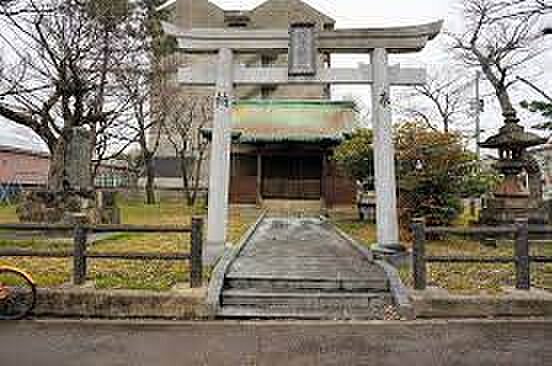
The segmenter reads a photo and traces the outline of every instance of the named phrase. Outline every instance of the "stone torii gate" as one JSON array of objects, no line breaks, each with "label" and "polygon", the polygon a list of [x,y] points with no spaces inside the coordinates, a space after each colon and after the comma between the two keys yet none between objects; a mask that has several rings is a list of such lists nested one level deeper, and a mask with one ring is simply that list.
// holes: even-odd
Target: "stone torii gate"
[{"label": "stone torii gate", "polygon": [[[164,24],[165,32],[177,38],[179,48],[188,53],[205,53],[218,54],[217,64],[198,64],[180,68],[178,74],[178,82],[185,85],[216,86],[215,108],[210,168],[207,245],[206,252],[220,251],[226,242],[226,227],[228,211],[231,137],[231,117],[234,85],[289,85],[322,84],[371,85],[374,135],[377,241],[374,249],[386,253],[400,251],[397,206],[397,192],[395,172],[390,90],[391,85],[404,86],[422,85],[427,81],[425,69],[403,69],[398,66],[389,66],[389,53],[409,53],[421,51],[428,42],[440,33],[442,21],[419,26],[373,29],[342,29],[327,31],[317,31],[314,24],[292,24],[289,30],[180,29],[170,24]],[[371,53],[371,64],[348,69],[341,68],[322,68],[318,63],[319,53]],[[289,67],[244,67],[234,63],[234,54],[239,53],[258,53],[288,53]]]}]

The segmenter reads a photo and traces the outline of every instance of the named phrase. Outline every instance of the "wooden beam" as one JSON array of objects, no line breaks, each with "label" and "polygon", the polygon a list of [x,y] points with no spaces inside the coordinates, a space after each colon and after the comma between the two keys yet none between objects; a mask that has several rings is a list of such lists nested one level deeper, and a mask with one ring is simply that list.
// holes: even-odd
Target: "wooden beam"
[{"label": "wooden beam", "polygon": [[[292,84],[301,85],[313,84],[322,85],[328,84],[337,85],[364,85],[373,83],[373,69],[371,65],[362,65],[357,69],[347,68],[320,69],[317,76],[313,77],[289,77],[287,67],[253,68],[236,66],[234,70],[234,83],[237,85],[288,85]],[[195,65],[191,67],[180,68],[178,75],[178,82],[185,85],[208,86],[216,85],[216,65],[211,65]],[[426,73],[425,69],[413,68],[400,68],[400,66],[392,66],[389,71],[391,84],[397,86],[408,86],[425,84],[426,80]]]}]

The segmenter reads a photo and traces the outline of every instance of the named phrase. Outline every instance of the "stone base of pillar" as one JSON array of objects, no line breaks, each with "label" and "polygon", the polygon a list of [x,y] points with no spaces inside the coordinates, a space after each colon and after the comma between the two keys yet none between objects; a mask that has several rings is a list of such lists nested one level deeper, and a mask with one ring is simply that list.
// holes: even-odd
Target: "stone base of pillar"
[{"label": "stone base of pillar", "polygon": [[407,252],[406,251],[406,249],[403,245],[399,244],[388,244],[384,245],[376,243],[371,246],[371,248],[372,252],[376,255],[385,256],[390,255],[394,255]]},{"label": "stone base of pillar", "polygon": [[400,244],[392,245],[386,245],[384,246],[376,243],[370,248],[373,254],[375,259],[380,260],[384,260],[389,263],[396,267],[401,267],[407,265],[411,262],[411,254],[404,246]]}]

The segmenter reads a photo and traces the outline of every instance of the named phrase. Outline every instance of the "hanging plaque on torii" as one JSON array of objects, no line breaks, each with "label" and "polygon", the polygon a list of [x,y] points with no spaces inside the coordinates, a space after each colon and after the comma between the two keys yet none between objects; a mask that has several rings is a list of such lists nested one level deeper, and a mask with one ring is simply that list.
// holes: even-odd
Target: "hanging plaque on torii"
[{"label": "hanging plaque on torii", "polygon": [[[170,24],[164,24],[165,32],[177,37],[179,48],[188,53],[218,53],[217,64],[195,64],[178,70],[178,82],[184,85],[216,86],[216,99],[210,167],[207,245],[205,252],[221,250],[226,240],[226,222],[228,214],[231,136],[231,115],[233,90],[235,85],[372,85],[372,112],[374,135],[377,241],[376,249],[386,252],[392,252],[400,248],[397,207],[397,191],[395,171],[390,95],[390,87],[422,85],[426,82],[426,73],[424,69],[389,66],[389,53],[409,53],[421,51],[428,42],[440,33],[442,21],[419,26],[372,29],[340,29],[328,31],[317,31],[316,26],[306,23],[292,24],[289,30],[198,29],[182,30]],[[318,63],[319,53],[371,53],[371,64],[352,68],[322,68]],[[234,53],[288,53],[288,67],[250,67],[234,64]]]},{"label": "hanging plaque on torii", "polygon": [[317,60],[318,56],[315,43],[315,23],[298,23],[291,25],[289,33],[290,33],[290,44],[288,54],[288,73],[290,77],[297,76],[315,76],[317,69]]}]

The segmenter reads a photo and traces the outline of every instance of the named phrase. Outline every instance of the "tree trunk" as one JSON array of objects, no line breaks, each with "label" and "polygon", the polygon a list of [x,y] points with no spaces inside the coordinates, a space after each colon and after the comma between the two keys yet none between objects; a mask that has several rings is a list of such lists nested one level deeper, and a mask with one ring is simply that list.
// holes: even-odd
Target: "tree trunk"
[{"label": "tree trunk", "polygon": [[448,118],[444,118],[443,121],[444,133],[448,134],[449,132],[449,122]]},{"label": "tree trunk", "polygon": [[146,204],[151,205],[156,203],[155,194],[154,184],[155,178],[155,174],[153,164],[153,158],[146,153],[145,160],[145,165],[146,183],[145,187],[146,193]]},{"label": "tree trunk", "polygon": [[182,178],[184,194],[186,200],[187,206],[191,206],[195,203],[193,199],[192,195],[190,191],[190,183],[188,173],[188,169],[186,155],[185,151],[184,150],[180,152],[179,153],[180,164],[181,170]]},{"label": "tree trunk", "polygon": [[193,204],[195,204],[197,200],[201,178],[202,167],[203,161],[203,152],[200,152],[196,162],[195,171],[195,175],[194,173],[195,178],[193,191],[192,196],[192,200]]},{"label": "tree trunk", "polygon": [[495,86],[497,96],[503,115],[509,114],[512,113],[516,113],[516,112],[511,101],[511,99],[508,92],[505,87],[499,86]]},{"label": "tree trunk", "polygon": [[493,86],[496,95],[500,105],[503,115],[513,114],[517,113],[513,106],[512,102],[505,83],[505,75],[495,75],[490,65],[490,60],[481,55],[478,51],[474,51],[476,53],[484,75],[490,81]]},{"label": "tree trunk", "polygon": [[48,190],[55,192],[59,192],[63,190],[63,181],[65,174],[65,138],[60,137],[57,142],[54,148],[51,152],[47,186]]}]

